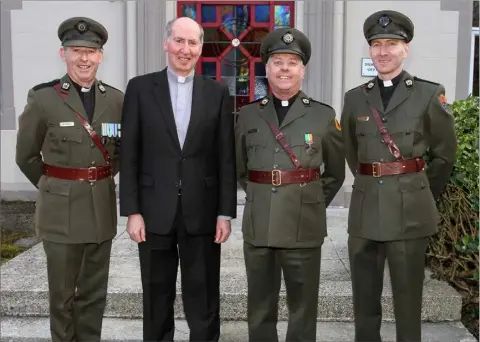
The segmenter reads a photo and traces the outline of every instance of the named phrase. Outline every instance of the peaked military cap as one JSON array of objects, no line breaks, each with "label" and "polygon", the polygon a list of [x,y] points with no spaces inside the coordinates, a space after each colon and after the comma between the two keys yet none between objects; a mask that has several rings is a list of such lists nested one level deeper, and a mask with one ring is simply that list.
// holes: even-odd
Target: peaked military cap
[{"label": "peaked military cap", "polygon": [[265,65],[271,55],[277,53],[289,53],[299,55],[302,59],[305,66],[308,62],[311,55],[311,43],[305,34],[294,28],[280,28],[269,33],[261,43],[260,51],[261,59]]},{"label": "peaked military cap", "polygon": [[96,48],[102,48],[108,39],[108,33],[104,26],[92,19],[84,17],[74,17],[68,19],[61,23],[58,29],[58,36],[63,46],[74,46]]},{"label": "peaked military cap", "polygon": [[363,28],[364,35],[368,43],[375,39],[387,38],[402,39],[408,43],[413,39],[414,33],[414,24],[409,18],[402,13],[390,10],[383,10],[372,14],[365,20]]}]

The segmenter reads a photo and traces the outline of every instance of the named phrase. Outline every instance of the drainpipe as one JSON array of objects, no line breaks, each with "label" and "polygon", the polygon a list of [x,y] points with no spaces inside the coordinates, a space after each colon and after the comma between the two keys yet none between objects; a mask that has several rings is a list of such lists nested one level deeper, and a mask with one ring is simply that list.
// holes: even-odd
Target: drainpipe
[{"label": "drainpipe", "polygon": [[126,77],[125,86],[129,80],[137,75],[137,24],[136,20],[137,14],[136,1],[132,0],[125,0],[125,11],[124,9],[125,17],[125,25],[126,29],[125,36]]},{"label": "drainpipe", "polygon": [[335,110],[339,120],[343,103],[344,87],[344,72],[343,74],[345,57],[344,54],[344,13],[345,1],[335,1],[334,4],[333,33],[334,36],[332,65],[333,71],[332,94],[332,106]]}]

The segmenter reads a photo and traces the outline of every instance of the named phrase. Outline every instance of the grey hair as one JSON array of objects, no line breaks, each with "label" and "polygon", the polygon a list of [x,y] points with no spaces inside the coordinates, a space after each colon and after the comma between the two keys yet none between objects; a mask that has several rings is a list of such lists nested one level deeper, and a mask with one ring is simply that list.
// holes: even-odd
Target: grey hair
[{"label": "grey hair", "polygon": [[[167,40],[171,38],[172,33],[172,29],[173,25],[178,18],[175,18],[167,22],[165,29],[164,41],[165,40]],[[195,21],[197,24],[200,30],[200,35],[199,40],[200,38],[200,43],[203,44],[204,36],[204,30],[202,26]]]}]

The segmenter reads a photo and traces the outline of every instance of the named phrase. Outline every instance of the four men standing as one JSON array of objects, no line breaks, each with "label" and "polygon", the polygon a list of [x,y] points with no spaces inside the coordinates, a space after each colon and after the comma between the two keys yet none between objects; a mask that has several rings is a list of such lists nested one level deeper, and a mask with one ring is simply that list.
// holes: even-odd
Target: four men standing
[{"label": "four men standing", "polygon": [[[174,329],[173,303],[175,298],[178,262],[181,266],[183,303],[193,341],[218,341],[220,333],[219,298],[220,246],[231,235],[230,220],[236,216],[236,165],[239,184],[247,192],[243,223],[244,253],[248,284],[248,322],[250,341],[278,341],[276,328],[281,272],[285,280],[289,313],[287,341],[315,341],[321,257],[321,248],[326,234],[326,209],[344,182],[346,161],[355,178],[349,215],[348,242],[354,301],[355,341],[380,341],[381,309],[384,263],[388,260],[392,284],[398,341],[421,341],[421,311],[425,253],[429,236],[437,232],[438,215],[435,203],[447,181],[455,160],[456,140],[452,114],[447,110],[444,86],[412,76],[402,68],[414,31],[412,21],[396,11],[379,11],[365,20],[364,32],[378,77],[346,93],[340,128],[332,107],[309,98],[300,88],[311,51],[309,39],[294,27],[274,30],[263,40],[260,52],[272,94],[242,108],[233,134],[233,107],[227,88],[194,72],[203,44],[203,28],[190,18],[178,18],[168,23],[163,47],[168,55],[168,66],[162,71],[133,78],[128,84],[123,105],[123,93],[95,79],[108,35],[102,25],[88,18],[72,18],[61,24],[58,34],[63,46],[59,52],[68,67],[63,78],[30,89],[26,108],[19,119],[16,160],[21,170],[39,191],[35,224],[47,255],[52,337],[53,341],[99,340],[105,303],[112,237],[116,234],[116,206],[114,176],[117,172],[120,123],[122,128],[120,214],[128,217],[127,232],[139,246],[144,303],[144,340],[173,340]],[[428,150],[430,162],[427,168],[422,157]]]}]

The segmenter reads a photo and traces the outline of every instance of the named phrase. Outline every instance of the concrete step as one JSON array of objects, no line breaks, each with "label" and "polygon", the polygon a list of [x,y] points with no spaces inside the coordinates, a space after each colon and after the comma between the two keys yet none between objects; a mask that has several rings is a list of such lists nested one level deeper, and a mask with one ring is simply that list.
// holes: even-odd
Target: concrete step
[{"label": "concrete step", "polygon": [[[48,316],[48,290],[45,258],[42,246],[38,245],[1,267],[0,283],[2,290],[0,294],[1,314],[11,316]],[[127,233],[122,233],[113,243],[106,313],[106,317],[140,318],[142,314],[142,296],[138,256],[136,244],[128,238]],[[353,315],[351,284],[345,247],[331,240],[336,235],[332,234],[325,244],[323,250],[319,296],[319,304],[318,321],[353,321]],[[224,245],[221,269],[221,310],[222,318],[228,320],[246,320],[246,292],[247,286],[244,263],[241,250],[242,241],[234,236]],[[460,321],[461,305],[461,296],[445,283],[427,277],[425,281],[423,319],[427,321]],[[383,317],[385,321],[393,320],[393,309],[391,292],[387,269],[382,302],[384,311]],[[177,297],[175,303],[176,318],[183,318],[180,282],[181,278],[179,272],[177,284]],[[279,310],[279,316],[281,320],[287,319],[287,310],[285,300],[285,289],[282,283]],[[344,233],[334,230],[338,236]]]},{"label": "concrete step", "polygon": [[[2,335],[0,339],[1,342],[38,342],[49,341],[49,323],[48,318],[24,318],[2,317],[1,326]],[[111,341],[136,342],[142,340],[142,322],[138,319],[129,320],[112,318],[106,318],[103,323],[102,341]],[[454,341],[471,342],[477,341],[461,324],[447,322],[449,323],[424,323],[422,331],[422,342],[450,342]],[[354,341],[354,330],[353,323],[325,322],[318,322],[317,327],[317,341],[331,342]],[[248,341],[247,322],[222,321],[220,342],[231,342]],[[176,320],[175,342],[188,341],[189,333],[187,322],[181,320]],[[383,341],[395,341],[395,324],[384,322],[381,329]],[[279,322],[277,327],[280,340],[285,340],[287,322]]]},{"label": "concrete step", "polygon": [[[319,290],[318,321],[353,321],[352,295],[347,248],[347,239],[346,226],[348,209],[328,209],[328,236],[322,249],[321,281]],[[0,294],[0,302],[1,315],[12,316],[48,316],[48,290],[45,255],[41,245],[37,245],[1,266],[0,286],[2,290]],[[119,220],[118,233],[113,243],[106,312],[106,316],[112,318],[140,318],[142,314],[142,295],[137,245],[130,240],[125,230],[125,218]],[[242,248],[243,244],[241,229],[243,206],[239,204],[237,212],[238,218],[233,222],[232,235],[222,247],[221,280],[221,310],[222,320],[246,320],[246,305],[247,285]],[[445,283],[430,278],[427,271],[424,290],[424,303],[422,317],[424,321],[438,322],[443,321],[458,321],[461,317],[461,296],[452,288]],[[382,300],[384,321],[393,321],[393,310],[391,290],[387,266]],[[177,318],[184,318],[180,286],[181,278],[179,272],[177,284],[177,297],[175,303],[175,313]],[[287,309],[285,301],[285,288],[282,283],[279,307],[279,319],[287,320]]]}]

